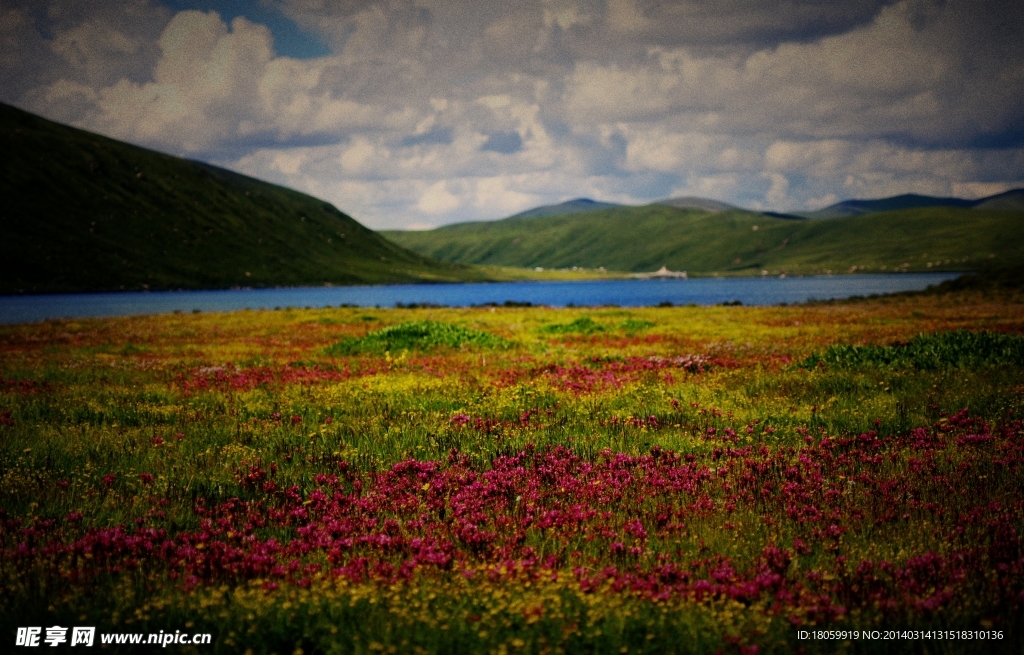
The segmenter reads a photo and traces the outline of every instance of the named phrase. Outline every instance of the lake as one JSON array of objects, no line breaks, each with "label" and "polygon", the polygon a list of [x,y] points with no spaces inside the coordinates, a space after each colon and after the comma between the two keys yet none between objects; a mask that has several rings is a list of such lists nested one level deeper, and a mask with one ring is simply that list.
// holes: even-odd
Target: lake
[{"label": "lake", "polygon": [[554,306],[595,306],[599,305],[646,306],[662,303],[710,305],[739,300],[743,305],[769,305],[918,290],[958,276],[952,273],[770,277],[515,282],[499,283],[426,284],[372,286],[134,292],[0,296],[0,323],[22,323],[54,318],[76,318],[202,311],[214,312],[253,309],[350,305],[390,307],[400,303],[464,306],[511,301]]}]

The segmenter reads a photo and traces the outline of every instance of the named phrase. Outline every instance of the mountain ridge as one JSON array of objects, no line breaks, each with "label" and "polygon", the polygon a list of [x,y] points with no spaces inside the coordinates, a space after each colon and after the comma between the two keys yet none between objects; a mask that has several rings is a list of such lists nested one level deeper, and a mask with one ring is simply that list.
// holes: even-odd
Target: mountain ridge
[{"label": "mountain ridge", "polygon": [[955,207],[928,207],[878,212],[830,220],[796,220],[743,210],[712,212],[654,204],[546,217],[510,218],[499,221],[456,224],[419,232],[384,231],[385,235],[409,249],[440,260],[467,264],[518,267],[602,269],[631,272],[651,272],[663,267],[693,274],[818,274],[872,272],[980,270],[991,266],[1024,263],[1024,213]]},{"label": "mountain ridge", "polygon": [[[709,198],[693,196],[684,196],[661,199],[645,205],[629,205],[597,201],[587,198],[578,198],[555,204],[538,206],[498,220],[547,217],[590,212],[605,209],[652,206],[656,205],[684,209],[695,209],[713,213],[733,211],[744,211],[768,217],[794,220],[823,220],[896,210],[935,207],[949,207],[992,210],[997,211],[1024,211],[1024,187],[972,200],[953,197],[941,197],[910,193],[875,199],[847,199],[817,210],[807,211],[800,210],[780,211],[752,210]],[[433,229],[438,229],[452,225],[463,225],[494,222],[487,220],[477,220],[445,225]],[[391,235],[401,230],[386,230]]]},{"label": "mountain ridge", "polygon": [[513,215],[506,218],[527,218],[551,216],[612,208],[622,206],[616,203],[611,203],[603,202],[581,197],[555,204],[539,206]]},{"label": "mountain ridge", "polygon": [[2,217],[5,239],[0,240],[0,293],[39,293],[137,289],[211,288],[477,280],[484,279],[484,273],[458,264],[437,262],[388,241],[323,200],[218,167],[168,155],[44,119],[11,106],[0,104],[0,142],[4,152],[0,193],[6,203]]},{"label": "mountain ridge", "polygon": [[689,196],[669,198],[657,201],[651,204],[661,205],[683,209],[699,209],[713,213],[725,211],[740,210],[741,208],[730,204],[715,200],[701,197]]},{"label": "mountain ridge", "polygon": [[931,207],[954,207],[971,208],[976,202],[953,197],[937,197],[910,193],[878,199],[851,199],[842,201],[821,209],[807,212],[800,211],[790,212],[795,215],[811,219],[828,219],[886,211]]}]

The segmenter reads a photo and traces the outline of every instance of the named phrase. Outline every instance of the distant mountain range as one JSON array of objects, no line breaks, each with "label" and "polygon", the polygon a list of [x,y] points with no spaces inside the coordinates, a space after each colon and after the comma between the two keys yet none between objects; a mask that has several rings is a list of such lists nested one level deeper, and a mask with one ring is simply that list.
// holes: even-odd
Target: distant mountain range
[{"label": "distant mountain range", "polygon": [[[818,210],[781,212],[763,211],[757,213],[776,218],[803,219],[829,219],[853,216],[877,212],[930,207],[949,207],[983,209],[998,211],[1024,211],[1024,189],[1015,189],[1003,193],[973,200],[950,197],[938,197],[916,194],[906,194],[880,199],[861,200],[857,199],[843,201]],[[631,206],[627,205],[597,201],[587,198],[578,198],[557,204],[541,206],[518,213],[507,218],[526,218],[552,216]],[[659,200],[650,204],[686,209],[698,209],[713,213],[728,211],[744,211],[740,207],[712,199],[690,196]]]},{"label": "distant mountain range", "polygon": [[398,282],[480,280],[486,277],[476,268],[437,261],[395,245],[323,201],[301,193],[212,166],[151,151],[40,118],[10,106],[0,104],[0,197],[2,201],[0,256],[0,294],[138,289],[254,287]]},{"label": "distant mountain range", "polygon": [[905,194],[882,199],[868,200],[847,200],[816,211],[804,212],[790,212],[794,215],[811,219],[829,219],[866,214],[876,212],[931,207],[949,207],[982,209],[1000,211],[1024,211],[1024,189],[1015,189],[1003,193],[975,200],[969,200],[952,197],[937,197],[914,194]]},{"label": "distant mountain range", "polygon": [[906,196],[876,201],[852,201],[839,205],[856,207],[857,214],[836,214],[832,220],[815,220],[790,214],[774,214],[750,211],[699,198],[674,199],[643,206],[620,205],[591,211],[567,211],[572,207],[588,206],[579,200],[547,207],[543,216],[523,214],[496,221],[454,224],[427,231],[386,231],[387,238],[423,255],[449,262],[517,267],[567,268],[576,267],[638,272],[657,271],[660,267],[697,274],[796,274],[909,271],[955,271],[1024,264],[1024,211],[1014,210],[1023,193],[1016,191],[980,200],[939,203],[926,196]]}]

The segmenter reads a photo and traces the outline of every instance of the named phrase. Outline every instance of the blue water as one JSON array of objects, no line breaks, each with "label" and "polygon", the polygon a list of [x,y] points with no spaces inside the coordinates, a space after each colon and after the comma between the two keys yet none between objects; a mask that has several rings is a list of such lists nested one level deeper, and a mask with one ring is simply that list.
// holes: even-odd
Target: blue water
[{"label": "blue water", "polygon": [[593,306],[600,305],[647,306],[661,303],[709,305],[738,300],[745,305],[768,305],[917,290],[954,278],[956,273],[819,276],[776,278],[721,278],[581,281],[575,282],[529,282],[254,289],[0,296],[0,323],[22,323],[54,318],[73,318],[151,314],[199,310],[208,312],[291,307],[325,307],[343,304],[390,307],[396,304],[427,303],[454,306],[463,306],[514,301],[553,306]]}]

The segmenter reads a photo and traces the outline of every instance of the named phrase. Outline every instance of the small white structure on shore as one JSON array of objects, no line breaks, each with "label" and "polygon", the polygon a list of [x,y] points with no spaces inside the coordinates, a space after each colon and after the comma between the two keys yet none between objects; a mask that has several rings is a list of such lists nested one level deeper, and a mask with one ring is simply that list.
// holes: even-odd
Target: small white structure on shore
[{"label": "small white structure on shore", "polygon": [[639,273],[633,274],[633,278],[641,279],[670,278],[687,279],[687,271],[670,271],[666,266],[662,266],[658,271],[649,273]]}]

